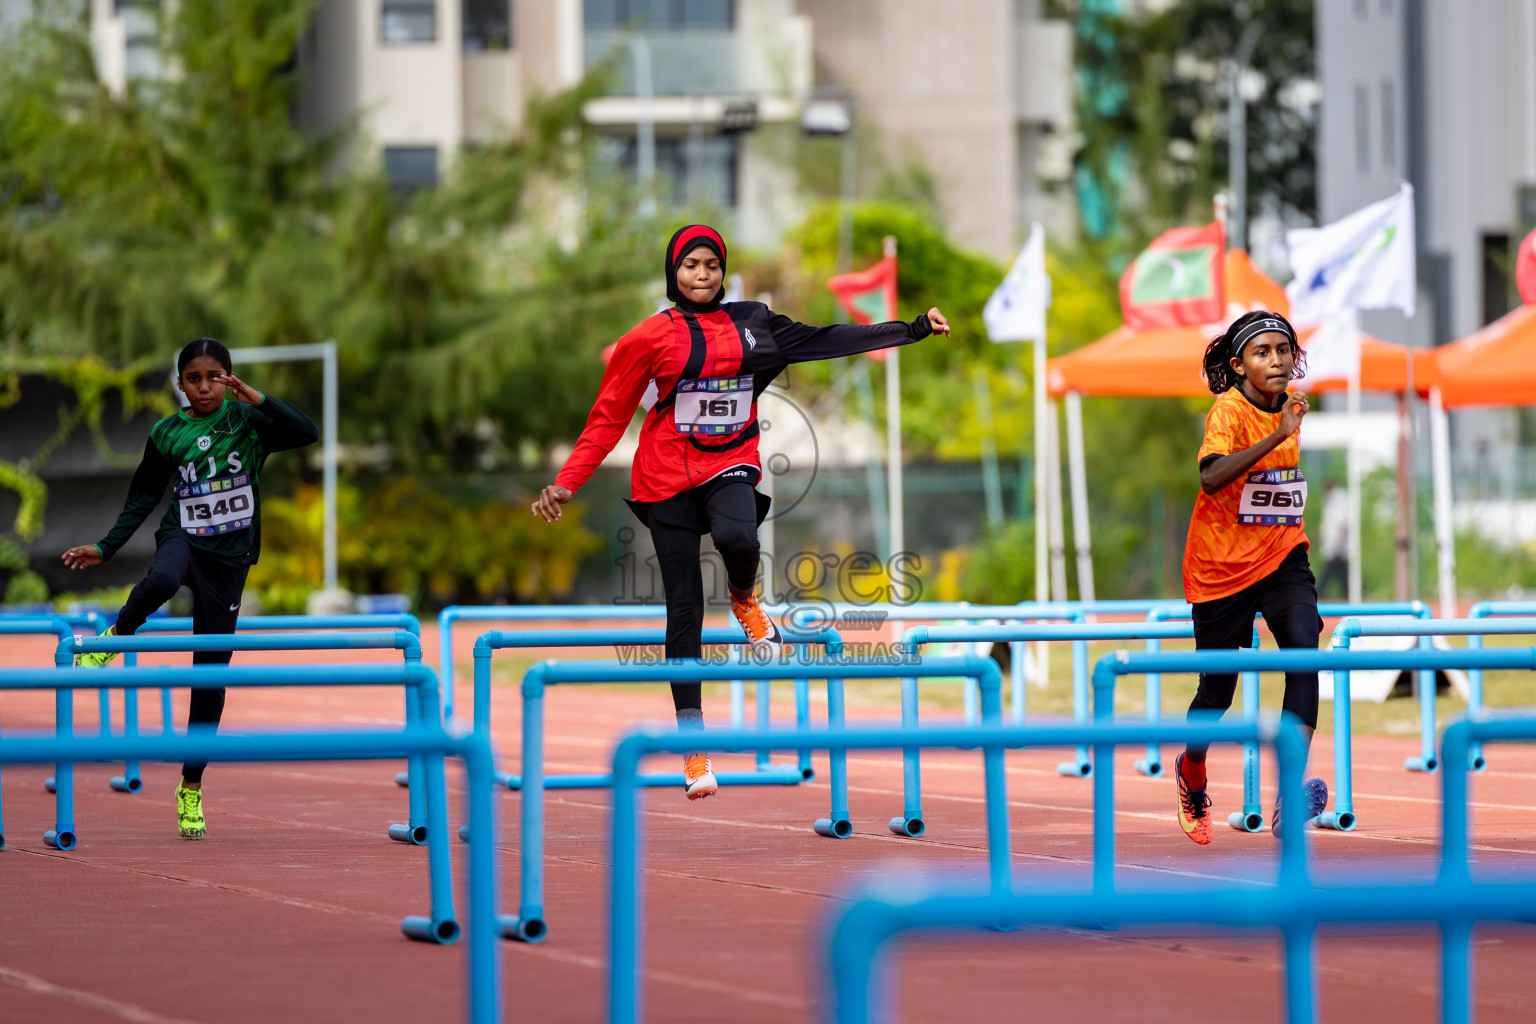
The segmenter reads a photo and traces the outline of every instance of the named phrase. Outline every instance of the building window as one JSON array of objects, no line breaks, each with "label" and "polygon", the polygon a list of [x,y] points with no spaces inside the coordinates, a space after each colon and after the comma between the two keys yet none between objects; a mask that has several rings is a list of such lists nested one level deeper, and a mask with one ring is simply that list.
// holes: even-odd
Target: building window
[{"label": "building window", "polygon": [[435,10],[435,0],[381,0],[381,41],[386,44],[407,44],[430,43],[436,41]]},{"label": "building window", "polygon": [[[737,204],[738,139],[727,135],[696,138],[660,138],[655,140],[655,172],[660,185],[660,196],[663,202],[672,206],[707,204],[723,208],[734,208]],[[633,178],[638,172],[637,139],[612,140],[612,156]]]},{"label": "building window", "polygon": [[435,188],[438,183],[438,149],[434,146],[415,147],[386,147],[383,153],[386,178],[391,188],[399,192],[411,192],[426,188]]},{"label": "building window", "polygon": [[1395,170],[1398,164],[1396,157],[1398,148],[1395,85],[1392,80],[1384,79],[1380,84],[1382,155],[1382,165],[1385,170]]},{"label": "building window", "polygon": [[462,12],[463,34],[462,40],[464,52],[475,52],[512,49],[512,37],[511,0],[463,0]]},{"label": "building window", "polygon": [[650,29],[655,30],[699,29],[729,30],[734,29],[735,0],[584,0],[584,25],[590,30]]},{"label": "building window", "polygon": [[1488,324],[1508,313],[1512,307],[1510,294],[1511,276],[1511,264],[1510,237],[1507,233],[1482,235],[1482,281],[1483,285],[1482,304],[1483,324]]},{"label": "building window", "polygon": [[125,31],[125,77],[130,80],[157,80],[161,74],[160,52],[158,46],[158,4],[152,0],[116,0],[113,11],[123,23]]},{"label": "building window", "polygon": [[1362,175],[1370,173],[1369,150],[1370,97],[1367,86],[1362,83],[1356,83],[1354,90],[1354,103],[1355,151],[1357,170]]}]

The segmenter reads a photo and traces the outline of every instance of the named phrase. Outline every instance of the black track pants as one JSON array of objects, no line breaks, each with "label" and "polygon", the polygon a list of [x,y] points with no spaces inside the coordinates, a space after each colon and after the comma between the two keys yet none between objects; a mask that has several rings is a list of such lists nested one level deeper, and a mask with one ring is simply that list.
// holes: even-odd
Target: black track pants
[{"label": "black track pants", "polygon": [[[115,632],[119,635],[131,635],[184,584],[193,593],[194,634],[234,634],[248,567],[232,566],[196,552],[185,535],[177,534],[159,543],[148,575],[133,588],[116,621]],[[222,688],[193,688],[188,719],[188,732],[216,731],[225,705],[226,690]],[[228,665],[232,652],[194,652],[193,665]],[[187,782],[200,782],[207,761],[189,761],[184,765],[183,776]]]},{"label": "black track pants", "polygon": [[[1316,649],[1323,624],[1317,610],[1317,591],[1304,546],[1297,545],[1269,576],[1237,593],[1208,602],[1194,603],[1191,609],[1197,650],[1228,650],[1251,646],[1254,615],[1261,613],[1280,648]],[[1196,694],[1189,708],[1189,719],[1217,720],[1233,702],[1237,681],[1236,674],[1201,674]],[[1316,728],[1319,707],[1318,674],[1314,673],[1286,673],[1283,706],[1309,727]],[[1201,753],[1205,748],[1191,744],[1190,749]]]},{"label": "black track pants", "polygon": [[[649,526],[663,582],[667,611],[665,653],[668,658],[696,658],[702,654],[702,629],[705,601],[700,552],[701,533],[692,525],[670,525],[662,502],[650,506]],[[740,590],[754,588],[759,568],[758,497],[750,481],[730,480],[706,485],[707,491],[700,496],[711,537],[724,562],[729,583]],[[676,710],[702,708],[700,683],[672,683],[672,691]]]}]

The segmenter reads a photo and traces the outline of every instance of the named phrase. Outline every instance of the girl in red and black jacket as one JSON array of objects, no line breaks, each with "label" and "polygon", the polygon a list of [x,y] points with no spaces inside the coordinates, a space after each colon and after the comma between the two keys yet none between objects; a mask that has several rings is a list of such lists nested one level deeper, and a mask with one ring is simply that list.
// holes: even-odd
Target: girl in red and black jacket
[{"label": "girl in red and black jacket", "polygon": [[[706,225],[690,225],[674,233],[665,251],[666,294],[676,305],[644,320],[618,341],[581,437],[555,480],[533,505],[533,512],[551,523],[623,436],[638,404],[647,408],[632,469],[630,507],[651,532],[663,581],[667,608],[666,657],[700,657],[704,600],[699,537],[709,532],[727,570],[732,611],[756,649],[769,654],[783,638],[762,608],[755,593],[759,562],[758,526],[767,514],[770,499],[754,490],[761,477],[756,399],[788,365],[867,352],[918,341],[935,332],[949,335],[949,324],[936,307],[908,322],[817,327],[800,324],[758,302],[723,303],[727,250],[719,233]],[[698,751],[685,756],[685,793],[690,800],[712,795],[718,787],[707,755]],[[674,682],[672,692],[680,730],[703,728],[700,684]]]}]

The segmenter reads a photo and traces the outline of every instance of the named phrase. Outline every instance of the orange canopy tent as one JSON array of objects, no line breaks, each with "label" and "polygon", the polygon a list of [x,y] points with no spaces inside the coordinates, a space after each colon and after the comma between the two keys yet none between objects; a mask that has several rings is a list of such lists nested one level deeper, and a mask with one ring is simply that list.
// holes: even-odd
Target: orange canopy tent
[{"label": "orange canopy tent", "polygon": [[1536,306],[1524,305],[1471,335],[1434,350],[1441,401],[1446,408],[1477,405],[1536,405]]},{"label": "orange canopy tent", "polygon": [[[1225,325],[1209,324],[1173,329],[1136,331],[1123,326],[1097,341],[1049,361],[1047,369],[1047,391],[1052,398],[1072,392],[1084,395],[1131,397],[1190,397],[1210,395],[1201,373],[1204,351]],[[1225,254],[1224,278],[1227,307],[1231,317],[1253,310],[1266,309],[1288,314],[1289,305],[1285,290],[1253,265],[1246,251],[1232,250]],[[1406,387],[1406,348],[1362,334],[1361,341],[1361,390],[1401,393]],[[1414,390],[1425,395],[1434,378],[1435,362],[1429,350],[1415,352]],[[1307,385],[1309,391],[1343,390],[1347,383],[1342,380],[1318,380]],[[1533,390],[1536,394],[1536,354],[1533,354]],[[1314,331],[1301,331],[1303,347]]]}]

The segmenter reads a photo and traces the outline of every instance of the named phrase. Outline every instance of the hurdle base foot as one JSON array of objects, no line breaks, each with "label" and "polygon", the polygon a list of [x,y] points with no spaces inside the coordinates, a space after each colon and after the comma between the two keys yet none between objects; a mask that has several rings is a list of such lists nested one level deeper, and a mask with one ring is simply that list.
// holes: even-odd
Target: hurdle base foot
[{"label": "hurdle base foot", "polygon": [[411,845],[421,846],[427,843],[427,825],[392,824],[388,829],[389,838],[395,841]]},{"label": "hurdle base foot", "polygon": [[1262,814],[1256,811],[1247,811],[1243,812],[1230,814],[1227,822],[1232,829],[1252,833],[1261,832],[1264,826],[1264,820]]},{"label": "hurdle base foot", "polygon": [[[498,771],[493,773],[493,784],[505,786],[509,790],[516,791],[520,791],[522,787],[522,776]],[[548,782],[546,779],[546,788],[548,788]]]},{"label": "hurdle base foot", "polygon": [[3,833],[0,833],[0,850],[3,850],[5,846],[5,838]]},{"label": "hurdle base foot", "polygon": [[1083,761],[1058,762],[1057,769],[1059,775],[1085,779],[1092,776],[1092,767],[1091,762]]},{"label": "hurdle base foot", "polygon": [[445,945],[454,944],[460,936],[461,930],[457,922],[451,918],[436,921],[431,918],[422,916],[406,916],[401,923],[401,930],[404,935],[416,941]]},{"label": "hurdle base foot", "polygon": [[402,788],[409,788],[409,772],[402,771],[395,774],[395,783]]},{"label": "hurdle base foot", "polygon": [[139,793],[143,786],[142,779],[137,776],[125,776],[121,777],[112,777],[109,781],[110,788],[115,791],[133,794]]},{"label": "hurdle base foot", "polygon": [[57,783],[55,777],[50,776],[50,777],[45,778],[43,785],[46,791],[50,793],[57,793]]},{"label": "hurdle base foot", "polygon": [[1486,771],[1487,765],[1485,757],[1479,752],[1469,753],[1468,762],[1468,766],[1469,770],[1480,773]]},{"label": "hurdle base foot", "polygon": [[460,826],[457,831],[457,835],[460,841],[466,843],[470,843],[470,826],[466,824]]},{"label": "hurdle base foot", "polygon": [[1350,810],[1338,811],[1340,810],[1322,812],[1311,821],[1313,827],[1339,831],[1353,831],[1358,824],[1356,815]]},{"label": "hurdle base foot", "polygon": [[831,838],[846,838],[851,835],[852,831],[851,821],[847,817],[817,819],[813,824],[813,831],[819,835]]},{"label": "hurdle base foot", "polygon": [[926,824],[921,815],[911,817],[899,816],[889,820],[888,827],[893,834],[911,838],[921,837],[926,831]]},{"label": "hurdle base foot", "polygon": [[1411,772],[1420,772],[1430,774],[1437,773],[1439,766],[1438,757],[1415,757],[1406,759],[1404,763],[1405,769]]},{"label": "hurdle base foot", "polygon": [[51,829],[44,833],[43,840],[46,845],[64,851],[72,850],[77,846],[78,838],[74,831],[69,829]]},{"label": "hurdle base foot", "polygon": [[814,781],[816,777],[816,773],[814,767],[804,767],[800,769],[800,777],[802,781]]},{"label": "hurdle base foot", "polygon": [[496,923],[498,934],[503,938],[532,944],[542,942],[547,936],[547,926],[541,914],[532,913],[524,915],[496,915]]},{"label": "hurdle base foot", "polygon": [[1151,761],[1144,759],[1139,759],[1134,763],[1134,767],[1137,772],[1145,776],[1152,777],[1161,777],[1163,773],[1163,763],[1160,761]]}]

